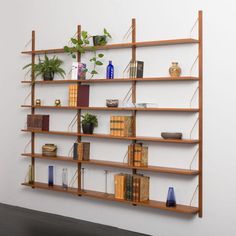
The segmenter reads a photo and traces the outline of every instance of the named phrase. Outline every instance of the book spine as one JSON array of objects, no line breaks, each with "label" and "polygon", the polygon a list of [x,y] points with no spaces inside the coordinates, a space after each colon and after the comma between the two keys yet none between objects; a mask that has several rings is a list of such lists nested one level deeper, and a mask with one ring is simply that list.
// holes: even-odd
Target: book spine
[{"label": "book spine", "polygon": [[110,119],[110,135],[113,135],[114,137],[114,116],[111,116]]},{"label": "book spine", "polygon": [[146,167],[148,166],[148,146],[142,146],[142,151],[141,162],[141,166]]},{"label": "book spine", "polygon": [[89,160],[90,158],[90,143],[88,142],[84,143],[83,144],[83,160]]},{"label": "book spine", "polygon": [[119,175],[115,175],[114,178],[114,188],[115,192],[114,190],[115,194],[115,198],[119,198],[119,185],[118,187],[119,181]]},{"label": "book spine", "polygon": [[83,160],[83,143],[79,142],[78,145],[78,160],[81,160],[79,161]]},{"label": "book spine", "polygon": [[137,78],[143,78],[144,63],[143,61],[137,61],[137,69],[136,67],[137,74]]},{"label": "book spine", "polygon": [[128,165],[133,166],[134,162],[134,144],[130,144],[128,147]]},{"label": "book spine", "polygon": [[79,87],[79,91],[77,91],[76,98],[76,106],[85,107],[89,107],[89,85],[80,85]]},{"label": "book spine", "polygon": [[78,160],[78,143],[74,143],[73,148],[73,158],[74,160]]}]

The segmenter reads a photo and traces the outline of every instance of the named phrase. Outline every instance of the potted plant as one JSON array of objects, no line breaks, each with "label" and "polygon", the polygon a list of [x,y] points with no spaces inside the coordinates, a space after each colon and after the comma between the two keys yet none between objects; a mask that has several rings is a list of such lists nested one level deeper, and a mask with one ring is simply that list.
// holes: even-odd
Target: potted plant
[{"label": "potted plant", "polygon": [[110,38],[111,38],[111,36],[108,31],[104,28],[103,33],[103,35],[99,35],[93,36],[93,42],[94,46],[99,46],[106,45],[107,43],[107,39]]},{"label": "potted plant", "polygon": [[[65,74],[66,74],[64,70],[60,67],[63,63],[64,62],[57,57],[55,55],[54,57],[50,59],[46,54],[43,61],[39,56],[39,62],[36,64],[34,64],[34,68],[35,76],[37,77],[41,75],[45,81],[52,80],[53,80],[55,74],[57,74],[64,78]],[[29,64],[22,68],[25,69],[29,67],[32,67],[32,63]]]},{"label": "potted plant", "polygon": [[[86,51],[86,47],[89,46],[90,42],[90,39],[94,36],[89,35],[87,31],[82,31],[81,33],[81,37],[80,39],[72,38],[70,40],[70,46],[64,46],[64,50],[72,56],[72,58],[76,58],[76,53],[78,52],[82,54],[84,54]],[[98,73],[96,69],[97,66],[102,66],[103,64],[103,62],[101,62],[101,58],[105,57],[103,56],[105,55],[101,53],[97,54],[96,47],[92,46],[90,48],[93,52],[94,53],[93,57],[89,60],[92,64],[93,62],[92,70],[90,71],[87,69],[84,70],[85,73],[88,72],[91,74],[91,78],[90,79],[96,74],[98,74]],[[107,38],[111,38],[111,36],[105,28],[104,31],[104,35],[101,36],[104,38],[96,39],[93,38],[94,44],[97,43],[97,45],[105,45],[107,42]]]},{"label": "potted plant", "polygon": [[88,113],[84,114],[86,115],[82,115],[82,127],[83,133],[88,134],[93,134],[93,132],[94,128],[98,126],[98,121],[96,116]]}]

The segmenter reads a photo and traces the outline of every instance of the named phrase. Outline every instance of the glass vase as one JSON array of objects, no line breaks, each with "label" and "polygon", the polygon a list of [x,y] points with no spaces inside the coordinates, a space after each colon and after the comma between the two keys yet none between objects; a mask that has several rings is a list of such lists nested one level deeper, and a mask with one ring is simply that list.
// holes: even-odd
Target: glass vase
[{"label": "glass vase", "polygon": [[54,184],[54,167],[53,166],[49,166],[48,169],[48,184],[49,186],[53,186]]},{"label": "glass vase", "polygon": [[175,196],[174,189],[173,187],[169,187],[167,199],[166,204],[167,207],[175,207],[176,205],[176,201]]}]

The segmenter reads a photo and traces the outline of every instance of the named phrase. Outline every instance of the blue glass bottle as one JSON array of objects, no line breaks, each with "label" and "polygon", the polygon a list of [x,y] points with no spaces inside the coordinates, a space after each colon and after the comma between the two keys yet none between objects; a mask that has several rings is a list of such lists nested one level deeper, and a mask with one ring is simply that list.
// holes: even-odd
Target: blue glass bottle
[{"label": "blue glass bottle", "polygon": [[48,184],[49,186],[53,186],[54,184],[54,177],[53,170],[53,166],[49,166],[48,169]]},{"label": "blue glass bottle", "polygon": [[169,187],[167,199],[166,204],[167,207],[175,207],[176,205],[176,201],[175,196],[174,189],[173,187]]},{"label": "blue glass bottle", "polygon": [[106,76],[107,79],[114,79],[114,66],[112,65],[112,61],[109,61],[109,63],[107,67]]}]

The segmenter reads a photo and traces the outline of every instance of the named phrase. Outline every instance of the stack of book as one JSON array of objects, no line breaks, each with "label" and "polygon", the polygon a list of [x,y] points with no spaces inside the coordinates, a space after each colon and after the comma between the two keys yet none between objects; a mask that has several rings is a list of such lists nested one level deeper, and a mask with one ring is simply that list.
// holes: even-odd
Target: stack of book
[{"label": "stack of book", "polygon": [[133,117],[131,116],[111,116],[110,119],[110,134],[114,136],[118,136],[125,137],[133,136]]},{"label": "stack of book", "polygon": [[128,165],[139,167],[147,167],[148,165],[148,146],[141,143],[136,143],[134,144],[130,144],[128,147]]},{"label": "stack of book", "polygon": [[84,107],[88,107],[89,105],[89,85],[82,85],[73,84],[69,85],[69,106],[75,107],[79,106]]},{"label": "stack of book", "polygon": [[127,174],[119,173],[121,174],[116,174],[114,178],[115,188],[115,198],[123,200],[126,200],[136,202],[146,201],[149,200],[149,179],[151,179],[147,176],[140,175],[134,174],[136,175]]},{"label": "stack of book", "polygon": [[79,143],[74,143],[73,150],[73,159],[76,160],[89,160],[90,158],[90,143],[88,142],[77,142]]},{"label": "stack of book", "polygon": [[130,64],[129,73],[129,77],[132,78],[143,78],[143,74],[144,62],[142,61],[131,61]]}]

